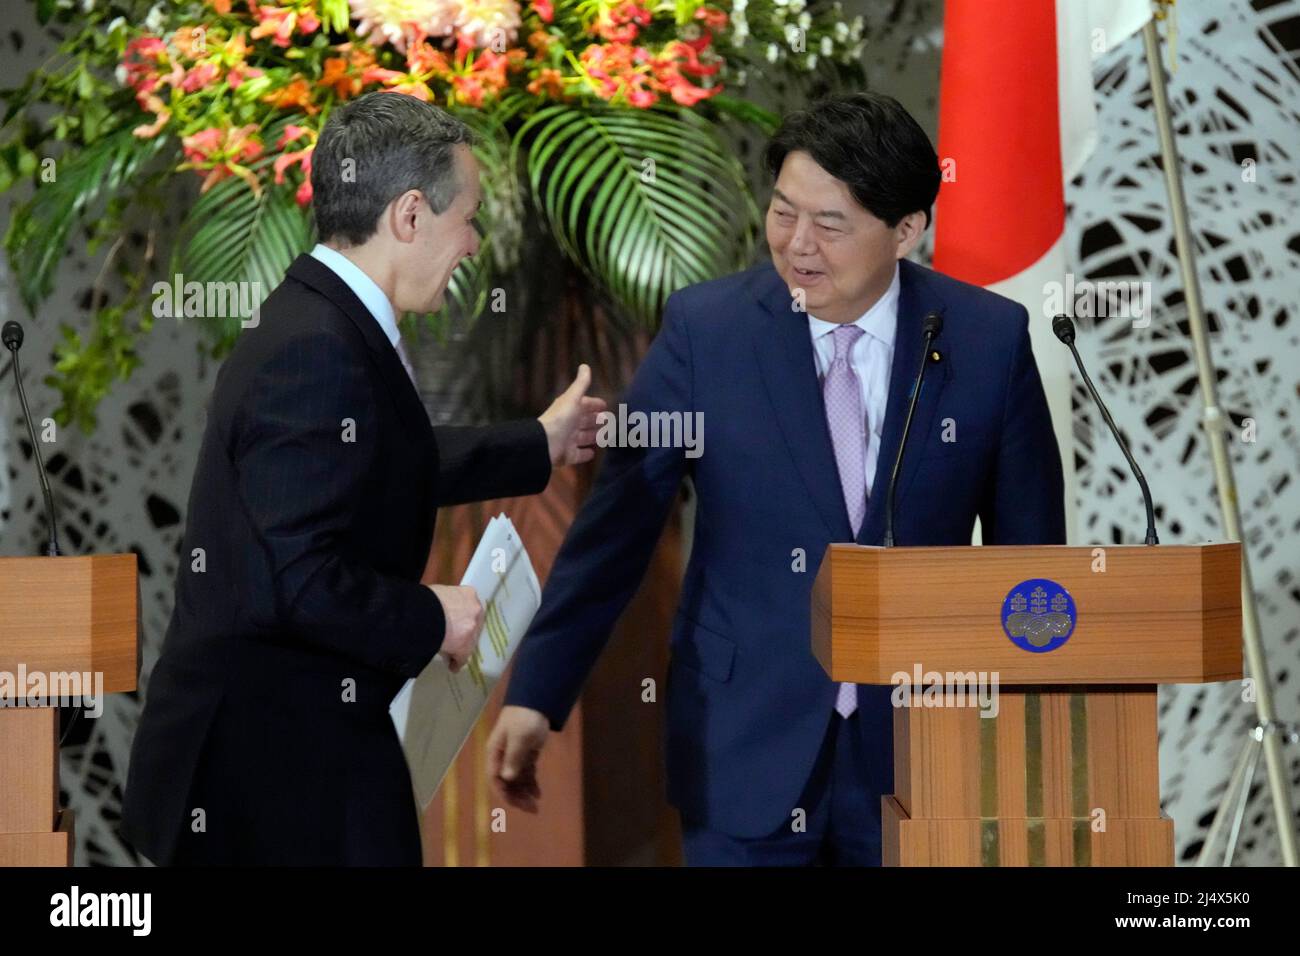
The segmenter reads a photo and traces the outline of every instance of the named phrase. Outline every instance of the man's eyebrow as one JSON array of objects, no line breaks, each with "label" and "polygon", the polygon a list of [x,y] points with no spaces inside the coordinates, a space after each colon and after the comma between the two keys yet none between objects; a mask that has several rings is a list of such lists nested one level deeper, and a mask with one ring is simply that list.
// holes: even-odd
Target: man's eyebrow
[{"label": "man's eyebrow", "polygon": [[[841,211],[835,210],[824,210],[814,214],[814,218],[831,218],[845,221],[847,217]],[[773,194],[779,199],[788,204],[794,206],[793,202],[778,189],[774,187]]]}]

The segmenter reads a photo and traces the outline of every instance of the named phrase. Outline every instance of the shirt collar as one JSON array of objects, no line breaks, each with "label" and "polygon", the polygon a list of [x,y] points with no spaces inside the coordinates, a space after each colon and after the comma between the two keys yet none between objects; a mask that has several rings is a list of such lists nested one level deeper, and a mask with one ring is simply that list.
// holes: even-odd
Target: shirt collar
[{"label": "shirt collar", "polygon": [[[885,345],[892,348],[896,335],[900,286],[900,272],[899,267],[896,262],[890,286],[882,296],[865,313],[852,323]],[[811,333],[815,340],[834,331],[842,323],[834,323],[819,319],[809,313],[808,317]]]},{"label": "shirt collar", "polygon": [[373,279],[343,254],[323,244],[317,244],[310,254],[337,274],[353,292],[377,321],[395,348],[400,337],[393,306],[385,293]]}]

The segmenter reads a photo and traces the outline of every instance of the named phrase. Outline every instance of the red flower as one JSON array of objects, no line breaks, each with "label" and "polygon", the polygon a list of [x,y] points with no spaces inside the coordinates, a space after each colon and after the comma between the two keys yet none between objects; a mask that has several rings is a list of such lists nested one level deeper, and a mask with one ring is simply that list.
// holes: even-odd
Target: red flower
[{"label": "red flower", "polygon": [[716,32],[726,28],[729,18],[726,12],[706,5],[696,9],[695,18],[703,21],[710,30]]},{"label": "red flower", "polygon": [[181,83],[181,89],[187,93],[192,93],[210,85],[220,77],[220,71],[216,64],[205,61],[194,66],[186,73]]},{"label": "red flower", "polygon": [[179,167],[209,172],[200,191],[205,192],[214,184],[231,175],[242,177],[254,192],[260,194],[260,188],[256,177],[246,164],[262,154],[262,145],[255,135],[257,124],[251,124],[238,128],[225,128],[211,127],[182,138],[182,145],[186,162]]}]

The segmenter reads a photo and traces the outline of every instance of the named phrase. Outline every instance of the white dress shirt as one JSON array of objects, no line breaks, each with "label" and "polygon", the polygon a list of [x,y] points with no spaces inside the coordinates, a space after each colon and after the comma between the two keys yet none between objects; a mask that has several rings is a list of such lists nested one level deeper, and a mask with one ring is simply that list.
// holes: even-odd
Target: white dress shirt
[{"label": "white dress shirt", "polygon": [[[850,353],[850,364],[859,380],[866,419],[867,447],[865,457],[865,473],[867,495],[871,494],[879,455],[887,403],[897,323],[900,282],[899,269],[896,263],[891,284],[878,301],[854,323],[866,333],[858,338]],[[819,381],[824,378],[835,355],[834,338],[831,334],[840,324],[820,320],[810,313],[808,317]]]},{"label": "white dress shirt", "polygon": [[356,295],[379,324],[392,344],[396,349],[400,336],[394,309],[386,294],[374,280],[343,254],[323,244],[317,244],[310,254],[337,274]]}]

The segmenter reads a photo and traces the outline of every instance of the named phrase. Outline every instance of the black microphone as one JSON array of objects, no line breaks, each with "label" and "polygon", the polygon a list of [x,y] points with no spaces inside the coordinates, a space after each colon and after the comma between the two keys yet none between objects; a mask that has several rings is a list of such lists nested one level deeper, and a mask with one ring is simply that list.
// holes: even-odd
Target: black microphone
[{"label": "black microphone", "polygon": [[19,350],[23,344],[24,334],[22,326],[17,322],[12,320],[5,323],[0,333],[0,341],[12,354],[13,371],[21,406],[32,443],[45,505],[48,536],[45,553],[49,556],[60,556],[61,552],[57,541],[57,519],[52,496],[42,459],[37,438],[23,386],[19,360]]},{"label": "black microphone", "polygon": [[1153,500],[1146,479],[1124,440],[1117,426],[1089,376],[1075,344],[1075,328],[1071,318],[1065,315],[1058,315],[1053,321],[1053,330],[1057,338],[1070,349],[1080,373],[1087,388],[1126,459],[1130,468],[1140,487],[1144,500],[1147,519],[1146,545],[1159,544],[1155,526]]},{"label": "black microphone", "polygon": [[933,340],[941,333],[943,326],[943,315],[937,311],[930,311],[922,320],[924,344],[922,349],[920,367],[913,387],[896,458],[893,466],[887,492],[885,528],[883,544],[886,548],[895,546],[894,533],[894,500],[900,469],[914,414],[919,397],[924,376],[929,363],[929,356]]}]

